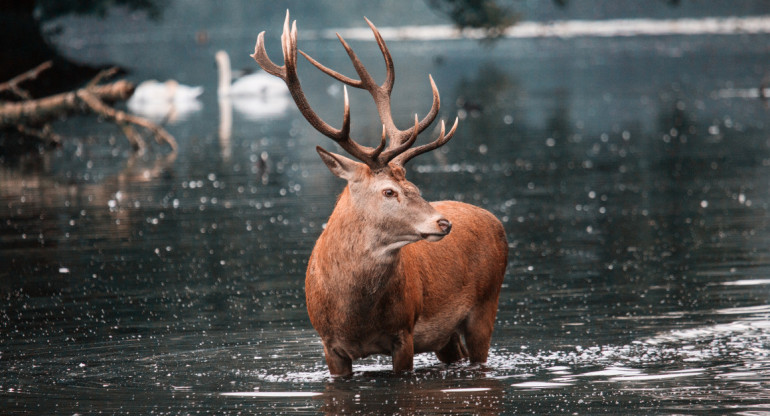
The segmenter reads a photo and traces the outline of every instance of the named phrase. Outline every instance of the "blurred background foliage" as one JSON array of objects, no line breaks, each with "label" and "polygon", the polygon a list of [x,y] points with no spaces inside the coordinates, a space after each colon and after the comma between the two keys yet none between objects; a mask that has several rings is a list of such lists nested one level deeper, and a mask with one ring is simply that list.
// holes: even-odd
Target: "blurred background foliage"
[{"label": "blurred background foliage", "polygon": [[[169,7],[170,0],[0,0],[0,75],[0,80],[5,80],[27,70],[48,59],[53,59],[60,80],[77,83],[93,75],[93,69],[62,59],[47,39],[57,33],[58,27],[52,26],[46,34],[43,29],[44,23],[69,15],[88,15],[104,17],[113,9],[121,8],[130,12],[141,12],[155,20],[162,19],[164,11]],[[438,15],[450,21],[460,29],[481,29],[489,40],[499,37],[506,29],[525,17],[519,10],[528,6],[526,0],[424,0],[426,5]],[[255,4],[255,8],[264,10],[279,9],[289,7],[285,3]],[[542,0],[562,9],[568,8],[572,3],[568,0]],[[304,2],[300,7],[313,8],[329,8],[326,4],[315,5]],[[49,82],[48,89],[62,89],[63,85]],[[678,5],[680,0],[656,0],[671,5]],[[196,3],[190,3],[190,7],[195,7]]]},{"label": "blurred background foliage", "polygon": [[124,7],[136,11],[144,11],[152,18],[156,19],[161,17],[163,11],[168,4],[168,0],[38,0],[29,2],[35,4],[35,13],[42,20],[47,20],[70,14],[92,14],[100,16],[105,16],[112,7]]}]

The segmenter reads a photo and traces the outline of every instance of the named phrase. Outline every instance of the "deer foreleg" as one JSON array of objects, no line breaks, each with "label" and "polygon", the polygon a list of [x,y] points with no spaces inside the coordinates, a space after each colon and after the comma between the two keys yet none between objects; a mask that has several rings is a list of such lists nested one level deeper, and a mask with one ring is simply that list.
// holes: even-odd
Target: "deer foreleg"
[{"label": "deer foreleg", "polygon": [[324,352],[328,368],[332,376],[348,376],[352,374],[352,360],[351,358],[340,354],[332,348],[330,348],[324,345]]},{"label": "deer foreleg", "polygon": [[413,367],[413,362],[414,352],[413,337],[412,333],[405,330],[400,332],[394,346],[392,351],[393,367],[394,372],[412,371]]}]

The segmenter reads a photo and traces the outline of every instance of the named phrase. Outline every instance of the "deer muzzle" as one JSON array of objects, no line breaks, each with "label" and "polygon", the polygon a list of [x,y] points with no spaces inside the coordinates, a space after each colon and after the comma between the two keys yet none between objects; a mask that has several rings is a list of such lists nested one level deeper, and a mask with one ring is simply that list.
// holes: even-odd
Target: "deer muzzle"
[{"label": "deer muzzle", "polygon": [[421,236],[423,239],[429,242],[436,242],[444,238],[451,231],[452,225],[450,221],[444,218],[442,218],[436,221],[437,228],[437,232],[433,233],[423,233]]},{"label": "deer muzzle", "polygon": [[445,235],[449,234],[450,230],[451,232],[452,225],[450,221],[446,219],[442,218],[437,221],[438,226],[444,234]]}]

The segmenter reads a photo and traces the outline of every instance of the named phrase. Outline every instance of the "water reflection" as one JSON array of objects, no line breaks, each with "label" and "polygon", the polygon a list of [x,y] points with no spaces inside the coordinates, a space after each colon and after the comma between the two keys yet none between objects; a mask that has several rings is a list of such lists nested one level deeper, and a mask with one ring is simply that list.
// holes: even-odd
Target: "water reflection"
[{"label": "water reflection", "polygon": [[[331,380],[325,367],[319,341],[305,314],[303,283],[307,257],[342,187],[320,163],[312,148],[326,140],[312,133],[296,111],[252,121],[215,93],[202,94],[203,109],[187,121],[169,126],[181,144],[176,161],[149,154],[135,158],[98,125],[68,122],[73,139],[57,152],[0,160],[0,250],[5,266],[0,273],[0,361],[5,366],[0,391],[4,414],[257,412],[360,413],[625,413],[711,413],[767,411],[770,367],[768,189],[766,180],[770,163],[764,102],[711,94],[730,82],[744,86],[745,66],[727,64],[737,57],[763,53],[761,38],[749,38],[738,53],[733,38],[500,41],[494,50],[480,50],[474,42],[454,41],[431,46],[435,60],[413,57],[424,52],[411,42],[391,42],[395,62],[411,62],[417,77],[402,69],[393,102],[404,103],[400,120],[409,120],[426,99],[424,72],[432,72],[442,92],[445,119],[462,112],[461,129],[445,151],[413,160],[409,175],[429,199],[454,198],[486,206],[504,221],[512,249],[490,359],[486,367],[444,366],[429,354],[417,357],[415,374],[392,377],[388,358],[373,358],[356,366],[352,380]],[[325,62],[346,62],[344,52],[319,40],[309,46],[320,48]],[[309,100],[328,100],[328,85],[308,74]],[[378,138],[379,126],[367,123],[365,106],[353,127]],[[339,120],[340,104],[321,106],[322,117]],[[364,59],[381,60],[375,48],[356,48]],[[213,92],[214,73],[203,71]],[[214,50],[205,55],[208,70]],[[671,57],[672,48],[687,56]]]},{"label": "water reflection", "polygon": [[[244,75],[232,82],[232,70],[229,56],[226,51],[220,50],[216,54],[218,81],[218,97],[219,119],[218,136],[221,155],[223,161],[229,161],[232,154],[233,108],[247,121],[279,122],[285,119],[293,103],[289,97],[288,90],[281,80],[264,72]],[[266,153],[263,152],[257,162],[260,166],[261,171],[265,170]]]},{"label": "water reflection", "polygon": [[480,379],[468,380],[437,381],[430,378],[424,380],[416,379],[404,381],[388,380],[389,376],[380,373],[370,375],[381,379],[377,384],[363,390],[358,383],[345,381],[335,381],[326,384],[326,388],[320,399],[324,401],[319,410],[329,415],[348,414],[424,414],[447,413],[490,415],[501,414],[505,400],[504,385],[499,380],[483,378],[483,374],[477,375]]},{"label": "water reflection", "polygon": [[220,97],[218,101],[219,107],[219,116],[218,135],[222,161],[229,161],[232,155],[232,126],[233,122],[232,109],[232,103],[229,97]]}]

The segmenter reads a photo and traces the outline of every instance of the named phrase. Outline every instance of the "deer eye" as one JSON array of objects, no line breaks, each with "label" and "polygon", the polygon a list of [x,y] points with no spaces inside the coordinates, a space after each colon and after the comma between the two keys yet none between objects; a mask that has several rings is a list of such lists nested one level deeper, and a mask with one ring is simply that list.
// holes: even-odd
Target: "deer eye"
[{"label": "deer eye", "polygon": [[382,192],[385,197],[390,198],[397,197],[398,195],[398,193],[392,189],[389,188],[382,191]]}]

